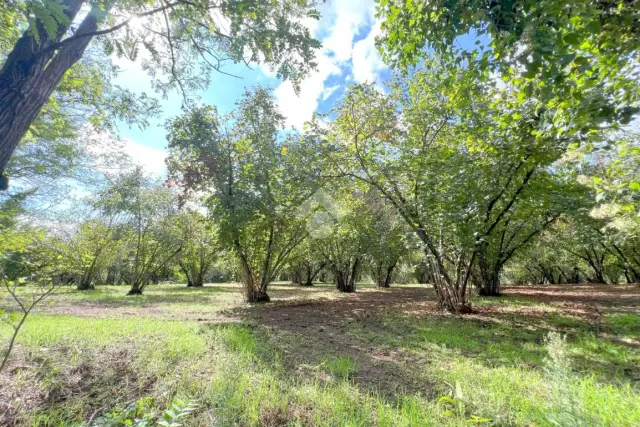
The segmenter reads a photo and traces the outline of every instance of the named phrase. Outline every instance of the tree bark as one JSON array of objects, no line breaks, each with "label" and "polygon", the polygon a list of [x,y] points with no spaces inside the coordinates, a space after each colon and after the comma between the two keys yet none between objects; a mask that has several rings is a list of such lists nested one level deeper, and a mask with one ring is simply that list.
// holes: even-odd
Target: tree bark
[{"label": "tree bark", "polygon": [[196,274],[194,278],[192,280],[192,287],[203,287],[204,283],[204,279],[203,274],[199,274]]},{"label": "tree bark", "polygon": [[353,280],[350,278],[348,273],[346,274],[340,271],[336,273],[336,286],[338,291],[346,293],[351,293],[355,292],[355,286]]},{"label": "tree bark", "polygon": [[501,296],[500,271],[502,267],[496,266],[492,266],[494,267],[483,265],[482,262],[480,267],[482,280],[482,286],[479,290],[479,295],[484,296]]},{"label": "tree bark", "polygon": [[133,284],[127,294],[129,296],[138,295],[142,295],[143,293],[143,287],[138,284]]},{"label": "tree bark", "polygon": [[[48,35],[40,21],[36,21],[36,29],[29,28],[18,40],[9,54],[0,72],[0,174],[4,171],[11,156],[19,143],[69,68],[81,59],[88,44],[92,40],[92,36],[76,38],[56,50],[51,47],[63,38],[85,0],[64,0],[63,5],[69,22],[64,25],[60,24],[54,37]],[[91,11],[84,19],[76,31],[75,35],[96,32],[98,24],[96,14]],[[33,30],[38,31],[38,40],[33,35]]]},{"label": "tree bark", "polygon": [[270,302],[270,298],[266,292],[260,289],[254,288],[252,290],[248,290],[246,294],[246,302],[251,303],[253,303]]},{"label": "tree bark", "polygon": [[382,266],[379,266],[377,273],[377,278],[376,283],[378,288],[389,288],[392,280],[392,275],[396,265],[396,261],[390,265],[383,271]]},{"label": "tree bark", "polygon": [[297,285],[302,285],[302,274],[300,265],[297,265],[294,269],[292,275],[292,283],[296,284]]},{"label": "tree bark", "polygon": [[82,280],[80,281],[79,281],[76,287],[76,289],[81,291],[86,290],[90,290],[95,289],[95,288],[91,282],[91,281]]}]

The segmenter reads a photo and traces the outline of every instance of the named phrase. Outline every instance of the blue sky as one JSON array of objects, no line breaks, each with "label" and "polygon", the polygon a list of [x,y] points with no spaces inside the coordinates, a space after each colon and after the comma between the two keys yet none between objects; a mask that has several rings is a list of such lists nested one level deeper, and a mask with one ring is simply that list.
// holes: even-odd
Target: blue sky
[{"label": "blue sky", "polygon": [[[230,111],[246,89],[259,84],[272,88],[282,113],[288,118],[286,125],[300,129],[305,121],[310,119],[314,111],[326,112],[341,95],[348,85],[355,82],[371,82],[382,83],[389,74],[375,47],[375,37],[379,31],[379,25],[375,17],[375,5],[373,0],[333,0],[321,7],[322,18],[318,21],[310,20],[306,23],[316,38],[322,42],[323,47],[317,54],[318,68],[302,82],[300,95],[296,95],[290,83],[279,81],[271,70],[259,65],[250,69],[243,65],[229,65],[224,71],[243,77],[239,79],[219,73],[211,76],[211,86],[200,95],[203,103],[214,105],[222,112]],[[152,120],[150,126],[145,129],[131,128],[123,124],[118,127],[118,135],[123,139],[126,150],[136,162],[140,163],[151,173],[160,177],[167,173],[164,164],[166,141],[165,121],[181,112],[182,99],[179,93],[174,93],[161,101],[163,113]],[[139,92],[153,93],[150,83],[150,79],[138,64],[122,59],[113,59],[123,69],[114,84]]]}]

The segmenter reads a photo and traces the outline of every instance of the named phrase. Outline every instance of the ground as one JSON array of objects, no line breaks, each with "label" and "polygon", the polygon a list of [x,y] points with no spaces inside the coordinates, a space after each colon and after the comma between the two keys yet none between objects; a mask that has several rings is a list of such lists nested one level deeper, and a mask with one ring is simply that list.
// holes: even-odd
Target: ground
[{"label": "ground", "polygon": [[[212,284],[200,289],[177,285],[150,286],[143,296],[127,297],[124,287],[101,287],[93,291],[63,290],[42,305],[29,320],[6,372],[0,375],[0,425],[124,425],[130,420],[158,417],[177,399],[193,402],[193,409],[180,418],[182,425],[576,425],[640,426],[640,287],[632,285],[535,286],[506,287],[504,297],[476,298],[472,315],[452,316],[437,310],[431,288],[419,285],[402,285],[383,290],[362,284],[356,294],[339,294],[328,284],[308,288],[279,283],[271,288],[272,303],[252,306],[244,304],[237,284]],[[8,329],[0,329],[0,336],[7,336]],[[9,299],[0,302],[7,309]]]}]

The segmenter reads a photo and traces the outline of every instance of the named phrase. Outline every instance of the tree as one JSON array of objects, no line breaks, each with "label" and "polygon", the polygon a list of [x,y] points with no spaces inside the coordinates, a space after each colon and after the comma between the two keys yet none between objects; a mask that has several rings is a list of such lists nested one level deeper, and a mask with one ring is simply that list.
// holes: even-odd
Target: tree
[{"label": "tree", "polygon": [[188,211],[179,215],[177,219],[182,235],[183,241],[182,250],[178,258],[178,265],[187,278],[187,287],[202,287],[204,284],[204,279],[206,274],[219,257],[220,248],[217,241],[216,235],[211,223],[207,223],[204,217],[200,214],[194,211]]},{"label": "tree", "polygon": [[304,286],[312,286],[315,279],[326,266],[326,261],[323,256],[319,253],[314,240],[308,237],[300,244],[296,247],[292,254],[290,262],[291,278],[293,283]]},{"label": "tree", "polygon": [[[597,230],[599,244],[612,256],[616,258],[628,282],[640,282],[640,181],[638,177],[640,173],[640,134],[631,131],[611,133],[606,145],[599,146],[591,156],[583,155],[581,159],[581,174],[579,179],[595,191],[595,206],[590,215],[601,223]],[[607,145],[615,145],[614,149],[610,149]]]},{"label": "tree", "polygon": [[[55,240],[47,237],[43,230],[28,226],[1,229],[3,237],[0,248],[0,298],[7,296],[10,303],[15,303],[15,311],[0,310],[0,323],[4,323],[12,329],[7,346],[0,354],[0,374],[5,367],[15,344],[17,338],[28,317],[36,306],[56,290],[62,284],[56,278],[60,273],[66,271],[68,266]],[[0,209],[0,224],[5,227],[19,211],[19,206],[15,204],[10,207],[2,206],[9,209]],[[8,266],[13,267],[11,272],[6,271]]]},{"label": "tree", "polygon": [[[335,175],[362,182],[374,188],[389,201],[425,246],[432,278],[437,297],[442,307],[455,312],[467,312],[469,305],[466,271],[462,265],[469,264],[470,252],[460,251],[456,259],[445,257],[445,227],[455,227],[462,222],[452,216],[444,219],[443,214],[454,214],[465,208],[461,202],[453,197],[454,211],[445,200],[455,194],[446,187],[452,177],[444,175],[450,171],[459,170],[459,165],[454,164],[448,143],[458,143],[453,128],[445,127],[448,122],[447,112],[421,101],[421,116],[404,114],[396,108],[396,100],[384,95],[368,84],[352,87],[340,105],[335,108],[336,119],[327,130],[317,126],[315,130],[325,142],[325,149]],[[429,122],[423,125],[413,119],[420,117]],[[453,240],[449,244],[456,245],[456,233],[449,233]],[[406,121],[405,130],[399,123],[400,115]],[[451,268],[457,273],[455,277],[450,276]],[[421,93],[415,90],[416,98]],[[406,102],[408,108],[412,103]]]},{"label": "tree", "polygon": [[[637,1],[618,2],[579,0],[559,1],[551,0],[443,1],[379,0],[377,10],[382,19],[382,34],[378,41],[386,60],[404,70],[416,64],[431,52],[456,58],[460,65],[477,71],[478,77],[488,81],[501,78],[509,83],[518,98],[532,100],[552,133],[559,135],[587,135],[604,127],[628,123],[637,111],[640,97],[637,63],[639,57],[640,33],[637,23]],[[476,38],[475,46],[462,47],[459,37],[465,35]]]},{"label": "tree", "polygon": [[407,229],[407,225],[388,200],[373,188],[366,195],[366,208],[358,211],[358,220],[360,224],[366,224],[363,228],[366,257],[371,269],[374,280],[378,288],[389,288],[392,281],[394,270],[399,266],[403,257],[407,255],[412,244],[410,230]]},{"label": "tree", "polygon": [[312,194],[316,186],[303,158],[294,137],[282,139],[281,132],[284,126],[284,117],[278,112],[275,101],[267,89],[257,88],[240,99],[234,113],[222,118],[213,107],[195,108],[169,123],[169,166],[173,181],[186,191],[186,196],[198,192],[205,195],[205,203],[217,225],[221,243],[234,252],[240,266],[246,301],[251,302],[268,301],[267,287],[287,264],[293,250],[306,236],[306,219],[297,215],[300,204]]},{"label": "tree", "polygon": [[367,204],[370,200],[365,193],[367,188],[359,182],[337,181],[327,182],[325,187],[317,191],[305,206],[305,211],[309,211],[309,245],[322,256],[327,268],[333,275],[338,292],[352,293],[356,291],[356,283],[366,265],[366,259],[367,233],[371,226],[372,215]]},{"label": "tree", "polygon": [[95,289],[96,280],[114,258],[120,243],[114,239],[114,231],[117,225],[117,215],[111,215],[87,220],[81,223],[77,229],[71,231],[72,235],[66,238],[64,254],[70,261],[71,267],[70,271],[75,274],[76,289],[81,290]]},{"label": "tree", "polygon": [[[344,100],[334,111],[336,118],[327,131],[318,125],[315,130],[325,141],[327,156],[331,158],[335,175],[366,183],[381,193],[394,207],[424,245],[430,277],[442,306],[451,311],[469,311],[469,281],[476,265],[480,265],[482,286],[490,294],[499,294],[498,276],[504,262],[559,215],[560,203],[553,196],[554,178],[549,169],[578,137],[550,135],[533,102],[520,101],[515,94],[487,84],[477,77],[476,71],[460,67],[454,59],[435,57],[410,75],[398,77],[391,85],[389,95],[384,95],[368,84],[351,87]],[[565,188],[554,194],[562,194]]]},{"label": "tree", "polygon": [[139,166],[126,172],[110,187],[106,191],[107,195],[102,206],[105,212],[121,214],[124,218],[123,230],[120,237],[122,241],[122,258],[116,262],[122,263],[123,280],[131,286],[128,295],[140,295],[156,274],[175,258],[182,249],[182,240],[177,222],[177,200],[169,189],[154,183],[146,176]]},{"label": "tree", "polygon": [[357,217],[352,213],[347,213],[342,217],[332,226],[333,230],[330,234],[314,241],[323,255],[329,268],[333,274],[337,290],[346,293],[351,293],[356,291],[356,283],[363,267],[364,259],[364,241],[362,233],[357,224]]},{"label": "tree", "polygon": [[[161,92],[178,87],[187,98],[187,91],[206,87],[211,72],[220,70],[225,61],[263,62],[276,68],[279,77],[292,79],[296,84],[314,65],[314,52],[320,45],[300,22],[304,18],[319,18],[312,3],[289,0],[267,3],[255,0],[241,2],[206,0],[174,0],[89,2],[85,0],[47,0],[39,1],[13,0],[0,6],[0,17],[12,11],[24,15],[21,20],[6,22],[16,26],[26,21],[27,27],[10,49],[0,71],[0,133],[3,137],[0,143],[0,173],[4,173],[9,158],[69,69],[81,59],[93,39],[100,41],[107,55],[115,53],[135,60],[141,47],[146,51],[145,66],[167,77],[166,81],[156,80],[155,85]],[[21,29],[8,28],[0,35],[14,38]],[[0,46],[6,47],[11,44],[3,40]]]}]

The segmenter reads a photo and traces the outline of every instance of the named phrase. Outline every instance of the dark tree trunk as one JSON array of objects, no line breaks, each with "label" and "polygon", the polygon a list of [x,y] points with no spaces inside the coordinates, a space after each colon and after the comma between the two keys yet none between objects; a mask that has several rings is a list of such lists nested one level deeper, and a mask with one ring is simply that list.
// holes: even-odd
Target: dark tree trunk
[{"label": "dark tree trunk", "polygon": [[132,286],[127,294],[129,296],[138,295],[142,295],[143,293],[143,288],[142,286],[138,284],[137,284],[132,285]]},{"label": "dark tree trunk", "polygon": [[76,289],[81,291],[86,290],[90,290],[95,289],[95,288],[91,281],[88,281],[83,279],[78,282]]},{"label": "dark tree trunk", "polygon": [[115,268],[111,267],[110,266],[107,270],[106,284],[116,284],[116,273]]},{"label": "dark tree trunk", "polygon": [[96,266],[97,258],[99,256],[99,252],[92,262],[91,266],[84,272],[77,285],[77,290],[89,290],[94,289],[94,278]]},{"label": "dark tree trunk", "polygon": [[187,287],[202,287],[204,283],[204,274],[203,272],[199,272],[191,275],[186,267],[182,267],[183,271],[185,274],[187,278]]},{"label": "dark tree trunk", "polygon": [[[65,13],[69,19],[68,25],[58,25],[57,33],[52,38],[47,34],[41,22],[36,21],[36,29],[29,28],[16,43],[6,59],[0,73],[0,173],[4,171],[11,156],[22,138],[69,68],[81,59],[87,46],[91,40],[91,36],[75,38],[57,49],[52,47],[62,39],[85,0],[64,0]],[[74,34],[92,33],[98,29],[96,15],[90,11],[84,19]],[[38,40],[34,37],[33,30],[38,31]]]},{"label": "dark tree trunk", "polygon": [[313,280],[315,277],[311,263],[307,263],[305,267],[305,278],[304,283],[301,283],[301,285],[306,286],[312,286],[313,284]]},{"label": "dark tree trunk", "polygon": [[253,273],[249,264],[244,256],[241,256],[240,259],[243,271],[245,301],[248,303],[270,302],[270,298],[267,293],[268,280],[264,277],[259,281],[257,281]]},{"label": "dark tree trunk", "polygon": [[429,271],[427,265],[423,262],[422,262],[417,266],[415,271],[415,275],[416,279],[419,284],[428,284],[430,276]]},{"label": "dark tree trunk", "polygon": [[348,264],[337,268],[337,265],[334,265],[334,269],[337,289],[341,292],[352,293],[356,291],[356,279],[358,275],[360,260],[357,256],[352,264]]},{"label": "dark tree trunk", "polygon": [[336,275],[336,287],[340,292],[351,293],[355,292],[355,285],[354,281],[350,278],[348,273],[346,274],[342,272],[338,272]]},{"label": "dark tree trunk", "polygon": [[314,265],[309,262],[306,264],[306,273],[304,283],[302,283],[302,286],[313,286],[313,282],[320,273],[326,264],[324,262],[316,266],[314,270]]},{"label": "dark tree trunk", "polygon": [[396,265],[395,261],[393,264],[389,266],[384,270],[381,268],[378,269],[378,276],[376,282],[378,288],[389,288],[392,280],[392,276]]},{"label": "dark tree trunk", "polygon": [[479,290],[479,295],[484,296],[501,296],[500,275],[498,267],[488,269],[488,271],[483,271],[481,266],[482,286]]},{"label": "dark tree trunk", "polygon": [[250,291],[246,293],[246,302],[251,303],[270,302],[270,298],[265,290],[257,289],[254,288],[253,291]]},{"label": "dark tree trunk", "polygon": [[203,287],[204,283],[204,279],[203,274],[197,274],[193,279],[191,283],[191,286],[194,287]]},{"label": "dark tree trunk", "polygon": [[298,264],[294,269],[292,273],[292,283],[296,284],[297,285],[302,285],[303,281],[302,278],[302,273],[301,268]]},{"label": "dark tree trunk", "polygon": [[479,295],[486,296],[500,296],[500,280],[499,278],[502,267],[500,263],[500,254],[497,255],[496,260],[488,255],[488,249],[486,244],[480,246],[477,253],[478,267],[480,275],[480,281]]}]

